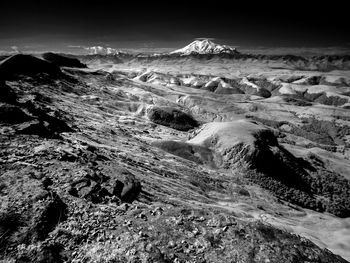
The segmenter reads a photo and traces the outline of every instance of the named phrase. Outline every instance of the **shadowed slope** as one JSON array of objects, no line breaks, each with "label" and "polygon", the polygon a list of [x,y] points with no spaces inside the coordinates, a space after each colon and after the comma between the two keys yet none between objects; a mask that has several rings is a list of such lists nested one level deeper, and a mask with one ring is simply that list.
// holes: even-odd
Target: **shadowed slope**
[{"label": "shadowed slope", "polygon": [[10,79],[15,77],[19,75],[33,76],[42,73],[48,74],[53,77],[57,76],[61,73],[60,69],[56,66],[49,62],[30,55],[18,54],[10,57],[0,62],[0,79]]},{"label": "shadowed slope", "polygon": [[50,62],[55,65],[59,67],[65,67],[82,68],[86,68],[87,66],[79,61],[79,60],[75,58],[71,58],[66,56],[61,55],[50,52],[46,53],[45,52],[42,56],[45,60]]}]

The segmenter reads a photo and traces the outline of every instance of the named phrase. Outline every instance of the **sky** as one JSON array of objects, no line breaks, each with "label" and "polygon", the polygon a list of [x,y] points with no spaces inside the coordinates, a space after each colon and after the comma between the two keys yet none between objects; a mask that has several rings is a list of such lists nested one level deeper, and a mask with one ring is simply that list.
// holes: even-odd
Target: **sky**
[{"label": "sky", "polygon": [[238,1],[188,1],[181,0],[157,1],[117,1],[98,0],[93,1],[71,0],[28,0],[0,1],[0,50],[41,51],[50,50],[54,51],[71,52],[78,51],[81,47],[98,45],[124,49],[146,50],[179,48],[196,38],[203,37],[214,38],[215,42],[245,48],[290,47],[294,48],[305,47],[312,48],[325,47],[329,48],[344,47],[350,48],[350,42],[348,9],[344,3],[333,1],[301,1],[297,0],[263,1],[244,0]]}]

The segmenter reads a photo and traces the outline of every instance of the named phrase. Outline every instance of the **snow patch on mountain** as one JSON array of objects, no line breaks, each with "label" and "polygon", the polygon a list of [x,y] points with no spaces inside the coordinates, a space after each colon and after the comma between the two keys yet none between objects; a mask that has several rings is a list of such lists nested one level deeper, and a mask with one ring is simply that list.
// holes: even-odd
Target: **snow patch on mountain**
[{"label": "snow patch on mountain", "polygon": [[236,49],[226,45],[219,45],[208,39],[198,39],[183,48],[170,52],[170,54],[190,55],[191,54],[220,54],[224,53],[229,54],[234,54],[238,53]]},{"label": "snow patch on mountain", "polygon": [[92,55],[118,55],[126,53],[119,50],[109,47],[95,46],[91,46],[93,47],[85,47],[85,51],[86,50]]}]

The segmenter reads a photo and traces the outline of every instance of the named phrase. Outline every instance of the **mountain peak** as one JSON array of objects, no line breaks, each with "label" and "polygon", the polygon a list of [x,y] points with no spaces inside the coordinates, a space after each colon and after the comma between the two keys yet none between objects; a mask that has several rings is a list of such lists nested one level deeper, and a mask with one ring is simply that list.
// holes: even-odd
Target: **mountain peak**
[{"label": "mountain peak", "polygon": [[237,53],[236,49],[226,45],[220,45],[215,43],[209,39],[203,38],[199,38],[183,48],[170,52],[170,54],[179,54],[183,55],[196,54],[220,54],[222,53],[233,54]]}]

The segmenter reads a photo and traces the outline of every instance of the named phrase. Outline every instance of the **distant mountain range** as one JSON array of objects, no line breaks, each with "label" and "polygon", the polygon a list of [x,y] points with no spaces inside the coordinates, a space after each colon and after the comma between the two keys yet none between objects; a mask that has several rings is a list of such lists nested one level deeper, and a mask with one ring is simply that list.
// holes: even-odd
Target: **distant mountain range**
[{"label": "distant mountain range", "polygon": [[90,55],[119,55],[127,53],[122,51],[121,51],[117,49],[109,47],[95,46],[91,46],[93,47],[85,47],[85,51],[86,49],[88,51]]},{"label": "distant mountain range", "polygon": [[[238,52],[236,49],[226,45],[219,45],[208,39],[197,39],[186,46],[180,49],[175,50],[171,52],[167,53],[153,54],[158,56],[161,55],[179,55],[183,56],[197,54],[237,54]],[[95,46],[91,46],[93,47],[88,47],[84,48],[89,52],[90,55],[119,55],[127,53],[117,49],[109,47]]]}]

